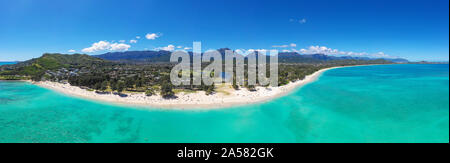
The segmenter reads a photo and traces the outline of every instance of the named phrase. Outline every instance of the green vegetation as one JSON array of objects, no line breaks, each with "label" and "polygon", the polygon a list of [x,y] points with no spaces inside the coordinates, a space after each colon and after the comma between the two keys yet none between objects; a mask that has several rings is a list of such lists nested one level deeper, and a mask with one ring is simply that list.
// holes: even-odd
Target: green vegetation
[{"label": "green vegetation", "polygon": [[245,87],[247,88],[247,89],[252,92],[256,91],[256,89],[254,85],[249,85]]},{"label": "green vegetation", "polygon": [[[51,81],[65,83],[69,83],[74,86],[78,86],[87,90],[93,90],[99,93],[111,92],[124,93],[144,93],[148,96],[156,95],[158,91],[164,98],[176,98],[175,94],[179,92],[187,92],[204,91],[208,95],[212,95],[217,91],[215,86],[208,86],[203,84],[199,86],[190,84],[190,85],[173,86],[170,81],[169,75],[172,68],[176,64],[170,63],[147,63],[143,64],[123,63],[107,61],[87,55],[76,54],[72,55],[56,54],[45,54],[41,57],[13,65],[6,65],[0,66],[0,80],[16,80]],[[279,81],[278,85],[285,85],[290,82],[304,79],[307,76],[321,69],[330,67],[369,64],[381,64],[392,63],[385,60],[361,60],[350,59],[346,60],[335,60],[317,63],[304,62],[294,63],[289,62],[279,63]],[[251,91],[255,91],[255,86],[248,86],[246,80],[243,86],[236,84],[236,76],[233,75],[233,82],[232,87],[236,90],[241,88],[245,88]],[[209,63],[204,63],[201,67],[205,67]],[[245,73],[245,80],[249,75]],[[192,70],[189,74],[193,75]]]},{"label": "green vegetation", "polygon": [[156,94],[156,89],[153,87],[151,87],[147,89],[145,93],[147,97],[148,96],[152,96]]},{"label": "green vegetation", "polygon": [[9,75],[0,75],[0,80],[30,80],[30,78],[28,77],[17,76]]},{"label": "green vegetation", "polygon": [[125,83],[121,81],[118,82],[116,88],[117,86],[117,92],[122,93],[125,88]]},{"label": "green vegetation", "polygon": [[1,66],[0,71],[0,76],[9,75],[17,75],[35,80],[39,80],[49,71],[54,71],[60,69],[73,69],[100,66],[111,64],[111,62],[106,61],[86,55],[79,54],[69,55],[60,54],[54,53],[56,54],[45,53],[42,57],[33,59],[13,65],[7,65]]},{"label": "green vegetation", "polygon": [[161,96],[164,98],[173,98],[175,97],[175,93],[173,92],[173,88],[172,84],[168,83],[166,83],[162,85],[161,90]]},{"label": "green vegetation", "polygon": [[203,90],[204,90],[206,95],[212,95],[215,91],[215,85],[207,86],[208,85],[203,85]]}]

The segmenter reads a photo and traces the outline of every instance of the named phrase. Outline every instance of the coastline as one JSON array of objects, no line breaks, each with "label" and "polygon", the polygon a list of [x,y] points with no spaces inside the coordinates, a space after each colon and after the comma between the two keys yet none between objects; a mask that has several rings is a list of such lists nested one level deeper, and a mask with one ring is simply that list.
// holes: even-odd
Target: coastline
[{"label": "coastline", "polygon": [[345,67],[355,67],[353,66],[340,66],[338,67],[333,67],[319,70],[310,75],[306,76],[303,80],[292,82],[286,85],[278,87],[256,87],[256,92],[251,92],[244,88],[239,90],[234,90],[227,94],[218,92],[212,95],[207,96],[204,91],[199,91],[195,93],[189,93],[181,92],[177,94],[178,98],[174,99],[165,99],[158,95],[148,97],[143,93],[136,93],[130,94],[126,97],[122,97],[112,94],[98,94],[93,91],[88,91],[75,86],[71,86],[70,84],[64,84],[46,81],[44,82],[33,82],[35,85],[67,95],[95,101],[110,103],[127,106],[146,107],[168,109],[196,109],[200,110],[207,109],[215,109],[261,103],[282,97],[290,93],[294,90],[300,88],[305,85],[315,81],[326,71],[333,69]]}]

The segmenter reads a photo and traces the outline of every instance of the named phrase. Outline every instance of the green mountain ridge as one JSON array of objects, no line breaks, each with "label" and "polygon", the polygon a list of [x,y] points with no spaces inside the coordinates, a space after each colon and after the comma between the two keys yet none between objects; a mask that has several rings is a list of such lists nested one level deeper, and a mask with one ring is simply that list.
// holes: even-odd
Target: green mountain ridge
[{"label": "green mountain ridge", "polygon": [[41,74],[48,70],[54,70],[64,68],[72,68],[85,67],[96,66],[94,65],[109,63],[108,61],[94,57],[84,54],[75,54],[71,55],[67,54],[51,53],[44,53],[43,56],[26,61],[11,65],[4,65],[0,67],[0,75],[13,75],[32,76],[36,75]]}]

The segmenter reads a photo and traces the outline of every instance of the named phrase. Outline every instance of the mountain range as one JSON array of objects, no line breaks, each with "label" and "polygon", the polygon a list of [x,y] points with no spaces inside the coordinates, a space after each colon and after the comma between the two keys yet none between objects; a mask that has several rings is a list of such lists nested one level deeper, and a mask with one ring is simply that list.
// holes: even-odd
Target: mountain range
[{"label": "mountain range", "polygon": [[[278,55],[279,62],[284,63],[321,63],[329,61],[342,60],[377,60],[381,59],[392,62],[397,63],[405,63],[410,61],[402,58],[375,58],[363,57],[341,56],[334,56],[322,54],[301,54],[294,52],[283,52]],[[166,51],[160,50],[162,51],[137,51],[115,52],[111,52],[99,55],[94,55],[94,57],[112,61],[123,62],[129,62],[165,63],[170,61],[170,57],[171,53],[170,51]],[[223,55],[225,55],[225,50],[231,50],[227,48],[217,49]],[[192,56],[192,51],[188,53]]]}]

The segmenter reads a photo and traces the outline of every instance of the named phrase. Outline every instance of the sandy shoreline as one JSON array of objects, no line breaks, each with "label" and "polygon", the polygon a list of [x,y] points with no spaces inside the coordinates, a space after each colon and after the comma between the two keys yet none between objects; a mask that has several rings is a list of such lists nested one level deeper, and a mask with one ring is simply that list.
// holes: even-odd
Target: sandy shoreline
[{"label": "sandy shoreline", "polygon": [[158,108],[179,109],[213,109],[237,106],[260,103],[275,99],[288,94],[294,90],[314,81],[324,72],[331,69],[342,68],[340,67],[333,67],[320,70],[308,76],[303,80],[292,82],[287,85],[279,87],[257,87],[255,92],[251,92],[244,88],[236,91],[231,91],[230,94],[226,95],[222,93],[217,93],[207,96],[202,90],[195,93],[180,93],[175,95],[179,97],[175,99],[165,99],[158,95],[148,97],[143,93],[129,94],[128,97],[119,97],[118,95],[110,94],[98,94],[92,91],[88,91],[75,86],[53,82],[43,81],[45,82],[34,82],[33,84],[68,95],[103,102],[131,106]]}]

